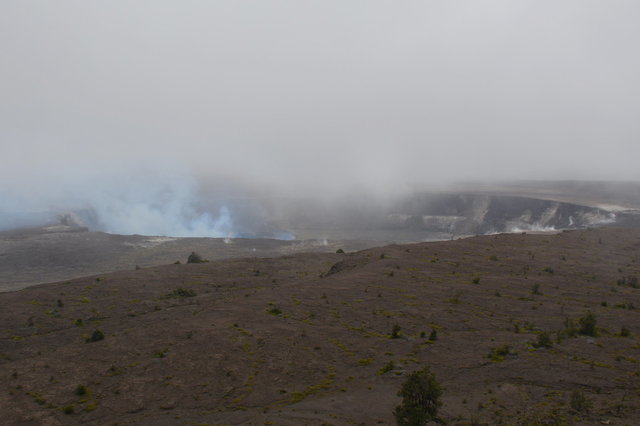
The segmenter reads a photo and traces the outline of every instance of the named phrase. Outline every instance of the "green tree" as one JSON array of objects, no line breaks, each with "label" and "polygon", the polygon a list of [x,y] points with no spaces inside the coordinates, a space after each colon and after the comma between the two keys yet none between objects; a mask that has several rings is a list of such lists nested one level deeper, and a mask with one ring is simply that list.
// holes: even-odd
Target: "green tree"
[{"label": "green tree", "polygon": [[397,424],[401,426],[418,426],[425,425],[430,421],[438,421],[437,412],[441,404],[440,399],[443,390],[441,385],[437,381],[434,374],[430,370],[428,366],[422,370],[413,372],[403,384],[401,389],[398,394],[403,398],[401,404],[395,408],[394,413]]},{"label": "green tree", "polygon": [[594,314],[589,311],[585,316],[579,319],[580,327],[580,331],[579,329],[580,334],[591,336],[596,336],[596,318]]}]

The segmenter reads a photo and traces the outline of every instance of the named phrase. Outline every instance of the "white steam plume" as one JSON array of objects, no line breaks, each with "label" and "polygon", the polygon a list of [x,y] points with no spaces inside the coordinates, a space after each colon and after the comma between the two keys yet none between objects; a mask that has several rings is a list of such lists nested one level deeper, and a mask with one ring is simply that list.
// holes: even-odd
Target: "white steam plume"
[{"label": "white steam plume", "polygon": [[234,226],[230,210],[225,206],[205,205],[199,197],[197,182],[191,174],[173,167],[157,167],[152,169],[122,170],[109,172],[71,172],[66,176],[47,176],[40,179],[34,179],[14,190],[8,187],[0,188],[0,229],[9,229],[24,226],[44,225],[53,222],[57,216],[73,211],[92,230],[123,234],[161,235],[187,237],[225,237],[234,234]]}]

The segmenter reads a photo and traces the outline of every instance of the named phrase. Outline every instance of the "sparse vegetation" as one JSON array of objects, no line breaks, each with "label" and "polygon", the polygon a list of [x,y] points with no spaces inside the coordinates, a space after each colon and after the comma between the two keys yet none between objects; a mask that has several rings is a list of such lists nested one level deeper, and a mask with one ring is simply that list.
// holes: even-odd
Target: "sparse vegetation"
[{"label": "sparse vegetation", "polygon": [[429,338],[428,340],[433,342],[437,340],[438,338],[437,334],[437,330],[436,329],[432,329],[431,334],[430,332]]},{"label": "sparse vegetation", "polygon": [[381,375],[386,373],[395,369],[395,363],[392,361],[394,360],[391,360],[383,366],[379,371],[378,369],[377,375]]},{"label": "sparse vegetation", "polygon": [[546,332],[542,332],[537,335],[537,340],[533,345],[534,347],[539,348],[549,348],[553,346],[551,339],[548,333]]},{"label": "sparse vegetation", "polygon": [[617,280],[617,285],[627,287],[636,288],[640,288],[640,285],[639,285],[637,276],[633,275],[633,276],[622,277],[622,278]]},{"label": "sparse vegetation", "polygon": [[79,396],[83,396],[87,394],[87,388],[83,385],[78,385],[75,389],[75,394]]},{"label": "sparse vegetation", "polygon": [[95,342],[99,341],[104,340],[105,336],[104,333],[100,330],[95,330],[90,337],[86,339],[87,344],[88,343]]},{"label": "sparse vegetation", "polygon": [[580,328],[579,333],[584,335],[591,336],[595,337],[597,335],[596,326],[596,318],[594,314],[589,311],[585,316],[579,319]]},{"label": "sparse vegetation", "polygon": [[162,297],[166,299],[171,298],[181,298],[194,297],[197,295],[195,291],[191,289],[182,288],[178,288],[169,293]]},{"label": "sparse vegetation", "polygon": [[503,345],[492,349],[488,356],[492,361],[496,362],[500,362],[504,361],[507,356],[511,354],[513,354],[513,352],[511,352],[511,347],[508,345]]},{"label": "sparse vegetation", "polygon": [[272,304],[270,304],[266,311],[268,313],[275,316],[281,315],[282,313],[281,309],[276,306]]},{"label": "sparse vegetation", "polygon": [[394,324],[392,328],[392,331],[390,336],[392,339],[396,339],[401,337],[401,328],[398,324]]},{"label": "sparse vegetation", "polygon": [[572,409],[578,412],[588,412],[591,408],[593,404],[591,400],[585,396],[584,391],[576,390],[571,393],[570,404]]},{"label": "sparse vegetation", "polygon": [[[394,423],[402,398],[395,395],[411,374],[429,362],[439,381],[449,389],[439,398],[447,403],[428,424],[440,421],[450,424],[571,424],[606,421],[632,425],[640,403],[636,398],[639,361],[637,311],[627,310],[627,304],[639,304],[637,289],[615,284],[618,278],[640,273],[640,230],[633,240],[618,232],[624,242],[610,251],[594,251],[595,241],[585,230],[554,236],[501,235],[492,246],[488,237],[413,245],[409,255],[401,245],[336,256],[329,246],[326,254],[290,255],[288,243],[280,243],[287,257],[262,259],[263,249],[273,242],[253,243],[261,250],[256,256],[198,266],[154,266],[135,272],[130,266],[95,285],[94,276],[0,295],[7,302],[0,318],[5,327],[5,345],[0,351],[0,375],[6,382],[0,405],[16,404],[6,424],[20,424],[20,413],[50,413],[64,423],[92,423],[125,417],[139,423],[158,418],[179,423],[191,421],[263,423]],[[339,259],[345,264],[338,275],[316,278]],[[92,331],[102,329],[105,342],[90,345]],[[545,275],[544,266],[558,267],[558,275]],[[488,255],[499,252],[500,262],[489,262]],[[348,398],[347,403],[321,403],[342,397]],[[438,263],[430,263],[436,246],[440,255]],[[377,260],[382,249],[394,259]],[[74,411],[67,417],[61,411],[68,405]],[[523,264],[530,267],[528,278],[523,275]],[[90,298],[90,304],[80,303],[80,297]],[[367,410],[352,410],[371,402]],[[131,264],[147,262],[138,256]],[[153,395],[143,390],[153,384]],[[570,261],[560,262],[563,251]],[[472,285],[476,276],[483,285]],[[304,399],[305,407],[294,405]],[[458,305],[446,303],[452,297]]]},{"label": "sparse vegetation", "polygon": [[340,248],[336,250],[336,253],[339,254],[343,254],[345,253],[343,249],[341,248]]}]

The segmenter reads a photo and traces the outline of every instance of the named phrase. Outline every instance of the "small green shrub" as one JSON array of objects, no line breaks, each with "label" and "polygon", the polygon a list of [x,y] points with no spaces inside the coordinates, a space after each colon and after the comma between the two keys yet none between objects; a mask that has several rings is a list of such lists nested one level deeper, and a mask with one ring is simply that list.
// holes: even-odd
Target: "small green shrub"
[{"label": "small green shrub", "polygon": [[596,318],[594,314],[589,311],[585,316],[579,319],[580,328],[579,333],[584,335],[591,336],[597,336],[596,325]]},{"label": "small green shrub", "polygon": [[188,256],[187,263],[187,264],[196,263],[205,263],[206,261],[200,255],[195,252],[193,252]]},{"label": "small green shrub", "polygon": [[429,338],[428,340],[433,342],[434,341],[438,340],[437,331],[436,329],[432,329],[431,334],[430,332]]},{"label": "small green shrub", "polygon": [[281,309],[274,305],[273,305],[269,304],[271,305],[266,309],[266,312],[272,315],[277,316],[282,314],[282,313]]},{"label": "small green shrub", "polygon": [[542,295],[542,294],[539,289],[540,285],[537,283],[532,286],[531,294],[532,293],[534,295]]},{"label": "small green shrub", "polygon": [[495,362],[500,362],[504,361],[505,357],[510,354],[512,354],[511,349],[509,345],[504,345],[495,348],[489,353],[488,358]]},{"label": "small green shrub", "polygon": [[87,394],[87,388],[83,385],[78,385],[75,390],[75,394],[79,396],[83,396]]},{"label": "small green shrub", "polygon": [[553,346],[551,339],[548,334],[549,333],[543,332],[542,332],[537,336],[537,340],[533,345],[534,347],[539,348],[549,348]]},{"label": "small green shrub", "polygon": [[474,276],[472,279],[472,283],[475,284],[479,284],[480,280],[480,277],[478,276]]},{"label": "small green shrub", "polygon": [[100,330],[95,330],[90,337],[86,339],[87,344],[88,343],[95,342],[99,341],[104,340],[105,336],[104,333]]},{"label": "small green shrub", "polygon": [[339,254],[343,254],[345,253],[343,249],[341,248],[340,248],[336,250],[336,253]]},{"label": "small green shrub", "polygon": [[403,398],[401,404],[396,407],[393,413],[396,419],[397,424],[401,426],[408,426],[425,425],[431,421],[440,422],[437,415],[439,409],[441,405],[440,399],[443,392],[443,388],[438,382],[433,374],[427,366],[422,370],[413,372],[402,385],[401,389],[397,394]]},{"label": "small green shrub", "polygon": [[62,411],[63,413],[69,415],[74,413],[74,406],[72,405],[68,405],[64,407],[63,406]]},{"label": "small green shrub", "polygon": [[401,334],[400,335],[401,329],[401,328],[398,324],[394,324],[392,328],[391,336],[389,336],[393,339],[395,339],[400,338]]},{"label": "small green shrub", "polygon": [[163,350],[155,352],[153,356],[156,358],[165,358],[167,355],[168,351],[167,349],[163,349]]}]

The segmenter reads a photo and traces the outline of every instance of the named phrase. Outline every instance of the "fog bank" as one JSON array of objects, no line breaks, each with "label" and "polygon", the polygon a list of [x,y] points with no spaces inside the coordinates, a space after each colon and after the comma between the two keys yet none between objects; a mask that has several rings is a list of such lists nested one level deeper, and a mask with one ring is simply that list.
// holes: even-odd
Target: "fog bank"
[{"label": "fog bank", "polygon": [[[0,94],[0,229],[35,223],[72,208],[95,212],[83,219],[108,232],[219,236],[241,232],[228,199],[265,193],[332,198],[353,192],[381,196],[461,181],[532,179],[639,180],[640,57],[636,53],[640,38],[640,3],[629,0],[570,0],[559,2],[532,0],[360,2],[274,0],[266,2],[148,0],[97,2],[65,0],[4,2],[0,7]],[[200,195],[202,181],[224,188],[224,196],[202,199]]]}]

